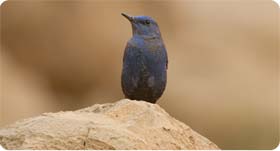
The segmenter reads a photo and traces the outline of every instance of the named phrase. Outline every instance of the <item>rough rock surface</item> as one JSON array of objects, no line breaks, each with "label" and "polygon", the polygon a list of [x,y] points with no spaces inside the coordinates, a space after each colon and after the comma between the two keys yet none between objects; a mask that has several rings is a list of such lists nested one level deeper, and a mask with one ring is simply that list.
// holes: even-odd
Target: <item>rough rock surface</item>
[{"label": "rough rock surface", "polygon": [[125,99],[115,103],[101,104],[97,104],[90,107],[75,111],[71,111],[54,113],[46,113],[36,117],[22,120],[0,129],[0,144],[7,149],[219,149],[215,144],[199,134],[183,123],[175,119],[163,110],[160,106],[141,101],[133,101]]}]

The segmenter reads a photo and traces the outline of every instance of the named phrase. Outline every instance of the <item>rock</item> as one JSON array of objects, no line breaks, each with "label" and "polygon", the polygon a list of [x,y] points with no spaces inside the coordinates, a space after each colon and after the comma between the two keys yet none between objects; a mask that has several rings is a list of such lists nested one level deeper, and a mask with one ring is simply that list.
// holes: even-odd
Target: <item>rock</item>
[{"label": "rock", "polygon": [[171,150],[176,149],[219,149],[216,145],[190,128],[188,126],[172,117],[167,113],[157,104],[152,104],[142,101],[133,101],[126,99],[114,103],[98,104],[86,108],[75,111],[71,111],[54,113],[45,113],[40,116],[22,120],[0,129],[0,143],[5,149],[72,149],[120,149],[124,150],[129,149],[167,149]]}]

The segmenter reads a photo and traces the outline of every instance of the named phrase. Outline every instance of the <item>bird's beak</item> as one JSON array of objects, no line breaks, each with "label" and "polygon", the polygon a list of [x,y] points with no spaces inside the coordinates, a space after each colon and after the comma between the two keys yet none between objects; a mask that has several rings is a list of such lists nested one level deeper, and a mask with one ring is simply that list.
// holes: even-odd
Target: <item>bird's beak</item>
[{"label": "bird's beak", "polygon": [[120,14],[126,18],[131,22],[133,21],[133,17],[128,15],[124,13],[122,13]]}]

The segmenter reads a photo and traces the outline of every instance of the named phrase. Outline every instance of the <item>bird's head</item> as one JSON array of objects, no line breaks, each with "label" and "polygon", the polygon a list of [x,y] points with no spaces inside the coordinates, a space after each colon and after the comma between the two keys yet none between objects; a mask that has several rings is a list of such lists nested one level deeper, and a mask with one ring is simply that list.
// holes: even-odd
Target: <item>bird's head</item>
[{"label": "bird's head", "polygon": [[132,25],[133,35],[145,36],[150,37],[161,37],[161,36],[158,24],[156,22],[154,19],[148,16],[130,16],[124,13],[121,14],[130,21]]}]

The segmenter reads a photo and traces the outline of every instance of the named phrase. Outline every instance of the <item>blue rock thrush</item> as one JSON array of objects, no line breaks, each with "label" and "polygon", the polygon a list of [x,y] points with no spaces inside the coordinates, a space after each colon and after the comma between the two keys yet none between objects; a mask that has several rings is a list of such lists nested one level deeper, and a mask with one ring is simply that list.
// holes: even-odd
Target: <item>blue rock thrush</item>
[{"label": "blue rock thrush", "polygon": [[160,98],[164,91],[166,86],[167,78],[167,69],[168,61],[167,52],[164,45],[159,28],[158,24],[151,17],[145,16],[130,16],[126,14],[122,13],[123,16],[129,20],[132,25],[133,36],[127,43],[124,54],[123,59],[123,65],[121,81],[122,89],[125,97],[134,100],[143,100],[151,103],[155,103]]}]

